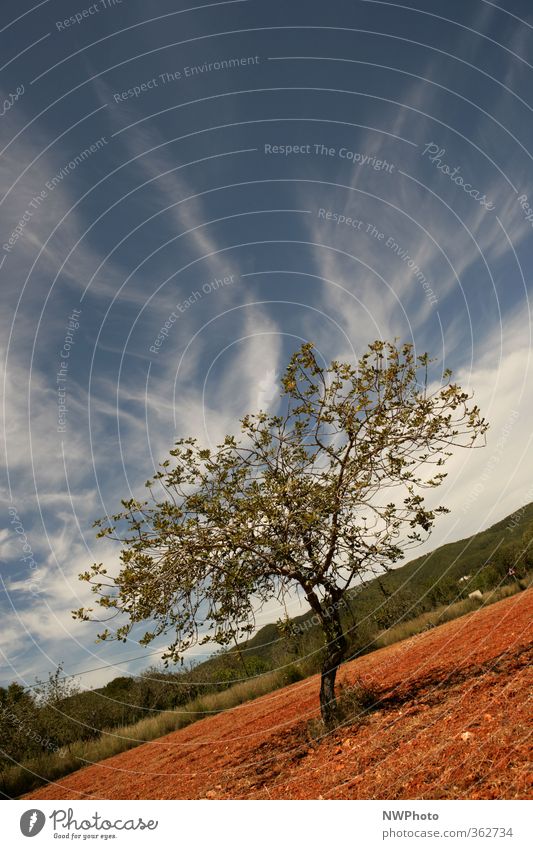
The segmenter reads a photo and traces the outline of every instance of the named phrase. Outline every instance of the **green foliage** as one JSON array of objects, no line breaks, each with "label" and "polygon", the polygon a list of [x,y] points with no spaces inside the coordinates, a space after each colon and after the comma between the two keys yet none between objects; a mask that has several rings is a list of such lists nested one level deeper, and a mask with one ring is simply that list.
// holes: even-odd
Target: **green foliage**
[{"label": "green foliage", "polygon": [[[362,578],[391,569],[407,549],[424,541],[444,507],[427,508],[423,491],[438,488],[446,476],[442,469],[455,446],[472,447],[488,428],[478,409],[445,370],[441,383],[432,387],[427,377],[431,362],[427,354],[416,357],[412,346],[375,341],[355,364],[334,362],[326,369],[318,363],[311,344],[305,344],[291,356],[284,376],[281,412],[273,416],[262,411],[242,417],[239,438],[230,434],[213,450],[201,446],[195,437],[180,438],[152,480],[146,483],[150,498],[122,500],[123,509],[109,520],[97,521],[100,536],[120,540],[122,569],[112,578],[101,563],[79,577],[91,583],[106,624],[125,614],[113,628],[106,626],[98,637],[125,641],[134,625],[147,622],[148,628],[140,641],[145,646],[161,634],[173,634],[165,659],[177,660],[195,644],[213,643],[225,647],[255,631],[254,609],[276,598],[282,605],[288,593],[302,590],[325,635],[320,700],[325,721],[335,713],[334,677],[348,647],[342,624],[342,606],[349,588]],[[94,609],[73,611],[74,618],[89,619]]]},{"label": "green foliage", "polygon": [[42,750],[39,738],[38,719],[38,708],[32,695],[24,690],[18,683],[14,682],[6,688],[0,688],[0,735],[2,740],[0,754],[0,765],[4,766],[25,757],[38,755]]},{"label": "green foliage", "polygon": [[[79,577],[92,583],[97,605],[113,619],[123,613],[127,620],[102,632],[99,638],[124,640],[135,623],[150,623],[141,643],[148,644],[159,634],[174,632],[167,658],[175,660],[196,642],[225,645],[254,631],[254,605],[277,598],[282,602],[289,591],[299,586],[319,618],[328,640],[336,631],[336,604],[359,576],[388,569],[411,547],[425,539],[442,507],[427,509],[422,492],[440,485],[445,476],[442,468],[455,445],[471,446],[488,429],[477,408],[445,371],[443,384],[431,389],[428,382],[429,356],[415,356],[412,346],[376,341],[355,365],[333,361],[328,369],[320,366],[309,343],[293,354],[283,378],[282,413],[252,413],[241,419],[241,437],[229,435],[213,450],[205,449],[192,437],[179,439],[153,480],[146,482],[150,498],[123,500],[123,509],[109,521],[98,521],[99,535],[120,540],[122,570],[111,578],[101,563]],[[73,612],[83,620],[95,614],[92,609]]]},{"label": "green foliage", "polygon": [[73,704],[69,700],[74,699],[79,692],[79,685],[74,679],[64,676],[63,665],[59,664],[55,672],[49,674],[48,679],[44,682],[37,679],[37,685],[33,690],[38,708],[38,722],[41,733],[48,740],[51,747],[57,749],[74,741],[79,738],[80,732],[77,719],[73,718],[74,714],[69,712],[69,707]]}]

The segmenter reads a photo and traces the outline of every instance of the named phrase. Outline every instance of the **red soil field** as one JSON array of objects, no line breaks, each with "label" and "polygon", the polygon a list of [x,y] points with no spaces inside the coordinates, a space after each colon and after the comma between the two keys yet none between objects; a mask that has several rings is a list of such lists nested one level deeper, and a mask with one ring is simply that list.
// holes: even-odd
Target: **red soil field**
[{"label": "red soil field", "polygon": [[310,721],[318,716],[318,679],[317,675],[81,770],[24,798],[44,799],[460,799],[527,798],[532,776],[528,766],[530,719],[528,696],[531,692],[531,633],[533,590],[527,590],[505,600],[344,665],[338,680],[348,685],[358,681],[377,689],[379,701],[375,709],[317,742],[310,732]]}]

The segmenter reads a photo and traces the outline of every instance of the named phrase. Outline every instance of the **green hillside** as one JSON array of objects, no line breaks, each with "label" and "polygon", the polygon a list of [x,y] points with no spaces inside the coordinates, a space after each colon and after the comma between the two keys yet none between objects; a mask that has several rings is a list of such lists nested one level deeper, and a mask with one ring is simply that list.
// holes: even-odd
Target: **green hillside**
[{"label": "green hillside", "polygon": [[[404,620],[410,619],[441,604],[450,603],[476,590],[486,591],[509,580],[507,573],[510,566],[515,566],[518,577],[531,569],[533,562],[533,546],[531,555],[527,547],[533,532],[533,503],[529,503],[487,529],[472,536],[440,547],[430,553],[412,560],[369,582],[363,587],[352,592],[350,602],[353,618],[346,612],[344,625],[350,633],[351,651],[352,656],[372,649],[376,632]],[[279,629],[273,624],[268,624],[240,648],[245,657],[258,657],[272,666],[275,655],[280,653]],[[297,641],[302,628],[305,639],[300,638],[296,655],[311,649],[313,642],[321,640],[319,629],[305,626],[313,617],[308,613],[291,620],[286,630],[297,632],[293,640]],[[465,576],[470,576],[468,580],[459,582]]]},{"label": "green hillside", "polygon": [[441,579],[445,575],[453,579],[458,579],[467,574],[478,575],[473,581],[473,586],[477,588],[485,565],[493,560],[498,563],[499,548],[519,543],[525,532],[533,529],[533,502],[522,508],[484,531],[468,538],[444,545],[427,555],[411,561],[387,576],[386,580],[395,586],[407,580],[420,581],[425,583]]}]

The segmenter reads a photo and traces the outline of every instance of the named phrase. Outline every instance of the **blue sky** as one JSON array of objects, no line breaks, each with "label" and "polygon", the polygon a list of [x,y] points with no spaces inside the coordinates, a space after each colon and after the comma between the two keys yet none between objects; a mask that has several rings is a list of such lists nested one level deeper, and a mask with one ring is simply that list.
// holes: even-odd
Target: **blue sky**
[{"label": "blue sky", "polygon": [[[96,560],[117,564],[117,549],[95,541],[92,520],[118,508],[120,498],[137,493],[178,436],[193,434],[213,444],[249,409],[275,408],[282,365],[302,340],[312,340],[324,359],[355,357],[372,339],[398,337],[432,353],[475,393],[491,428],[487,449],[454,456],[440,498],[453,512],[440,521],[429,547],[476,532],[533,498],[528,461],[533,407],[531,401],[529,292],[532,284],[533,11],[529,0],[411,3],[354,0],[325,3],[242,0],[204,4],[124,1],[3,3],[1,16],[0,263],[4,420],[2,495],[0,679],[30,683],[64,660],[67,673],[115,664],[82,677],[88,687],[151,663],[133,638],[127,646],[94,644],[96,626],[73,621],[69,612],[87,602],[86,588],[76,576]],[[260,621],[275,620],[280,614],[273,604]]]}]

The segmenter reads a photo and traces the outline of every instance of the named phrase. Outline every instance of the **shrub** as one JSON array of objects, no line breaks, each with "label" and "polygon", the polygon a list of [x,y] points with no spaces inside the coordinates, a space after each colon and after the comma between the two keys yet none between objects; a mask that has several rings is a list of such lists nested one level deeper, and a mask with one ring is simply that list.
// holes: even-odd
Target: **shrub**
[{"label": "shrub", "polygon": [[339,717],[342,724],[350,724],[350,722],[355,722],[370,711],[378,707],[380,698],[379,692],[375,686],[359,681],[352,685],[340,684],[338,701],[339,707]]},{"label": "shrub", "polygon": [[372,685],[360,681],[349,685],[343,683],[339,684],[339,693],[337,699],[337,720],[334,726],[327,728],[321,718],[314,718],[308,721],[306,726],[308,738],[313,741],[319,741],[335,727],[351,725],[361,721],[369,712],[378,708],[380,703],[380,694],[378,689]]},{"label": "shrub", "polygon": [[301,680],[305,677],[301,670],[295,664],[291,664],[282,670],[282,678],[284,685],[288,685],[297,682]]}]

